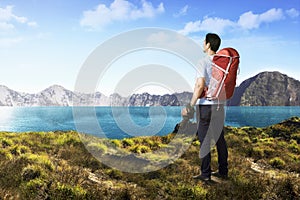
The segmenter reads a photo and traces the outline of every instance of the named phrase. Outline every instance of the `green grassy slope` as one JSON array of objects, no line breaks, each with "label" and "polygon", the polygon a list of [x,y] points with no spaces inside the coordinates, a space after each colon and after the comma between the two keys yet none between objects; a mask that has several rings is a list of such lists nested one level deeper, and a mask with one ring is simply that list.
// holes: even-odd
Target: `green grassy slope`
[{"label": "green grassy slope", "polygon": [[[199,173],[199,142],[195,141],[181,157],[172,164],[157,171],[146,173],[125,173],[103,165],[88,152],[79,137],[77,132],[71,131],[15,133],[0,132],[0,199],[144,199],[286,199],[298,199],[300,194],[300,144],[300,118],[295,117],[280,123],[266,128],[244,127],[240,128],[226,127],[226,138],[229,149],[229,179],[220,183],[212,183],[206,184],[193,180],[192,176]],[[114,144],[125,152],[133,152],[141,156],[167,146],[174,136],[173,133],[163,137],[142,137],[119,140],[113,140],[101,139],[91,145],[103,154],[108,153],[107,143]],[[217,170],[217,157],[216,150],[212,149],[212,168]]]}]

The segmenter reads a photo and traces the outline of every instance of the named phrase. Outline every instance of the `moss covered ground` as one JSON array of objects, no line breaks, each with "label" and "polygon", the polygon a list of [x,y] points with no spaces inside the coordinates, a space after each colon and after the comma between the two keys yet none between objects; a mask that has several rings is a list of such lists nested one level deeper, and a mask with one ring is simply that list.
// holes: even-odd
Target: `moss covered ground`
[{"label": "moss covered ground", "polygon": [[[17,133],[5,132],[0,132],[0,199],[107,199],[231,199],[300,199],[300,118],[294,117],[278,124],[264,128],[248,127],[235,128],[231,127],[225,127],[225,135],[229,150],[229,179],[218,183],[204,183],[193,180],[192,176],[199,173],[199,141],[193,141],[185,153],[173,163],[159,170],[146,173],[127,173],[106,166],[93,157],[81,141],[78,133],[74,131],[36,132]],[[104,154],[108,152],[108,144],[113,144],[125,152],[132,152],[138,155],[142,156],[168,146],[175,134],[171,134],[161,137],[157,136],[129,138],[118,140],[100,139],[90,144],[89,149],[94,149]],[[217,156],[216,149],[212,149],[212,168],[217,170]]]}]

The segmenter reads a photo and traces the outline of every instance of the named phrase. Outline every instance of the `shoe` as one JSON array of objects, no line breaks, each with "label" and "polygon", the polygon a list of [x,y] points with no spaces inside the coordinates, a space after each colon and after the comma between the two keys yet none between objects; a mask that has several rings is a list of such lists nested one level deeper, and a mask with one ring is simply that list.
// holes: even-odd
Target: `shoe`
[{"label": "shoe", "polygon": [[223,179],[228,179],[228,174],[221,174],[218,172],[212,172],[212,176],[213,176]]},{"label": "shoe", "polygon": [[204,176],[200,174],[200,175],[193,176],[193,180],[194,179],[200,180],[205,182],[207,181],[210,181],[211,179],[211,177]]}]

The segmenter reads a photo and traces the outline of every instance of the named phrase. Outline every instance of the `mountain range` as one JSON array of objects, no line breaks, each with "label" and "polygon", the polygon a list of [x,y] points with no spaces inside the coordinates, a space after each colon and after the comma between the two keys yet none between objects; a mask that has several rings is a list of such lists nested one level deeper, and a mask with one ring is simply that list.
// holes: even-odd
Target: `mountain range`
[{"label": "mountain range", "polygon": [[[161,95],[152,95],[147,93],[139,94],[134,94],[128,97],[123,97],[116,93],[109,96],[106,96],[99,92],[96,92],[92,94],[87,94],[70,91],[59,85],[53,85],[40,92],[33,94],[18,92],[8,88],[8,87],[0,84],[0,106],[83,106],[164,106],[175,106],[184,105],[189,102],[192,96],[192,92],[185,92]],[[229,106],[300,106],[300,81],[294,79],[286,75],[279,72],[261,72],[255,76],[245,80],[236,88],[233,97],[228,102]]]}]

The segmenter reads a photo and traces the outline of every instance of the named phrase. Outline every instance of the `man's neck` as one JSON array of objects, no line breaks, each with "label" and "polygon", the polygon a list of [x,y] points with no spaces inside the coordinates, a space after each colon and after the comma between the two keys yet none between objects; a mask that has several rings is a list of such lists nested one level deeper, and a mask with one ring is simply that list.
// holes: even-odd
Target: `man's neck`
[{"label": "man's neck", "polygon": [[210,56],[216,54],[216,52],[211,50],[212,49],[208,49],[206,53]]}]

